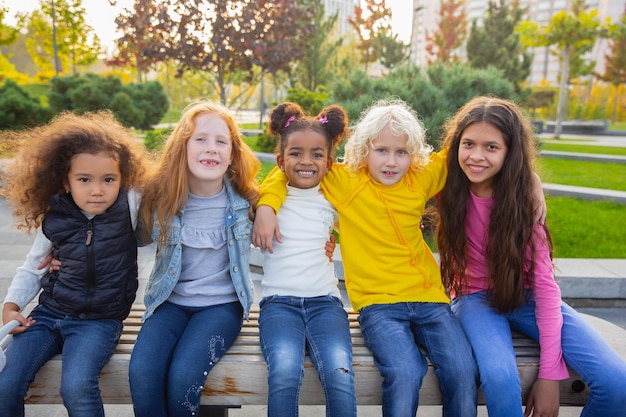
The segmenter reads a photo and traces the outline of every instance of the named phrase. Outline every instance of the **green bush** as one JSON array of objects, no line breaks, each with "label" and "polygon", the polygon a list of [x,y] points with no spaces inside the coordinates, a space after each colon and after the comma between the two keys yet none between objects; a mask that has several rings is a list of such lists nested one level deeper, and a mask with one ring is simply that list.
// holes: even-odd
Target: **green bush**
[{"label": "green bush", "polygon": [[412,65],[404,65],[383,78],[375,79],[358,70],[351,73],[348,80],[339,80],[334,84],[332,102],[342,105],[346,110],[351,121],[355,123],[362,112],[379,99],[398,98],[407,102],[418,114],[427,129],[427,141],[434,145],[438,145],[444,122],[450,117],[463,105],[472,98],[479,95],[491,95],[513,100],[517,99],[513,84],[504,78],[501,72],[491,67],[487,69],[475,69],[462,64],[447,65],[435,64],[425,69]]},{"label": "green bush", "polygon": [[277,136],[271,135],[265,131],[262,131],[258,136],[256,144],[256,151],[262,152],[273,153],[275,149],[278,140]]},{"label": "green bush", "polygon": [[166,140],[172,130],[169,128],[159,128],[157,129],[149,130],[145,132],[144,141],[144,146],[149,150],[160,150],[163,144]]},{"label": "green bush", "polygon": [[111,75],[104,77],[98,74],[88,73],[83,75],[78,74],[62,77],[56,77],[51,80],[48,99],[51,110],[56,113],[67,110],[82,113],[106,109],[111,110],[117,119],[127,127],[132,127],[143,130],[149,130],[162,119],[168,109],[169,103],[160,83],[153,81],[140,84],[130,83],[125,85],[117,78]]},{"label": "green bush", "polygon": [[40,101],[12,80],[7,80],[0,88],[0,130],[17,130],[33,126],[44,123],[50,119],[51,115],[49,111],[41,105]]}]

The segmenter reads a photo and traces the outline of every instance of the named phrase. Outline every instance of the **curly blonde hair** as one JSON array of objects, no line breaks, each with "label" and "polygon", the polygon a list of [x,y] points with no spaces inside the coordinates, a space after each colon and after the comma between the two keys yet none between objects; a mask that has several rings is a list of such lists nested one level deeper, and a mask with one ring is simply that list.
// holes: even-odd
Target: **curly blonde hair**
[{"label": "curly blonde hair", "polygon": [[109,111],[101,111],[79,115],[68,112],[61,113],[48,124],[22,131],[10,131],[0,132],[0,140],[17,141],[21,144],[18,156],[3,169],[2,176],[5,185],[2,192],[17,219],[17,228],[29,231],[40,226],[44,216],[50,210],[50,200],[53,195],[64,192],[64,185],[71,167],[71,161],[78,154],[92,154],[105,153],[118,162],[121,175],[121,188],[141,187],[145,169],[143,159],[143,153],[132,132],[121,125]]},{"label": "curly blonde hair", "polygon": [[426,165],[433,148],[425,142],[425,129],[416,112],[405,102],[399,99],[385,99],[377,102],[363,112],[358,122],[352,129],[352,134],[346,143],[343,161],[350,169],[355,171],[366,167],[368,155],[373,146],[372,142],[378,138],[384,129],[389,128],[395,136],[405,135],[407,139],[407,149],[412,159],[412,167],[421,167]]}]

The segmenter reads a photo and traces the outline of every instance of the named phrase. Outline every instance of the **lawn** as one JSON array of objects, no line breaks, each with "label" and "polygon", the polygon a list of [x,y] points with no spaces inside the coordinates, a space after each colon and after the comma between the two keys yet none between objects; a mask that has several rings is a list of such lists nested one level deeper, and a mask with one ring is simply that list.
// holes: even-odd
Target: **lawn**
[{"label": "lawn", "polygon": [[581,153],[600,154],[609,155],[626,156],[626,139],[623,147],[601,146],[569,144],[563,144],[551,142],[549,143],[542,142],[540,146],[540,150]]},{"label": "lawn", "polygon": [[626,209],[624,205],[603,201],[586,201],[572,198],[547,196],[548,215],[547,222],[550,229],[555,250],[554,256],[560,258],[626,258],[626,228],[618,225],[626,225]]},{"label": "lawn", "polygon": [[547,183],[608,189],[622,191],[626,191],[626,164],[573,160],[563,159],[548,157],[542,157],[537,160],[537,169],[541,177],[543,182]]},{"label": "lawn", "polygon": [[[548,211],[547,222],[553,242],[555,258],[613,258],[622,259],[626,258],[626,228],[617,226],[626,224],[626,209],[624,205],[603,201],[589,201],[563,197],[546,196]],[[437,252],[433,237],[425,232],[425,239],[432,251]]]}]

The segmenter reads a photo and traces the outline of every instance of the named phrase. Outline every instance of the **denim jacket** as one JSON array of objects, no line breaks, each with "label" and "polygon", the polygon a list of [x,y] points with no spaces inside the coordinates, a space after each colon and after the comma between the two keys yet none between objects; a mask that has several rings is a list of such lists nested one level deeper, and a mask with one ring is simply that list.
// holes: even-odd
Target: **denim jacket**
[{"label": "denim jacket", "polygon": [[[226,224],[228,243],[228,251],[230,262],[230,273],[238,298],[244,309],[244,316],[247,320],[253,299],[253,286],[249,272],[249,260],[251,240],[252,224],[248,216],[249,202],[237,194],[229,183],[225,180],[225,186],[229,204],[226,211]],[[182,261],[182,248],[181,235],[183,212],[181,211],[172,219],[170,235],[164,245],[158,245],[155,263],[145,290],[144,302],[146,309],[143,319],[147,319],[159,305],[166,301],[173,290],[180,276]],[[151,240],[158,243],[161,230],[156,219],[152,227]],[[152,242],[141,242],[146,245]]]}]

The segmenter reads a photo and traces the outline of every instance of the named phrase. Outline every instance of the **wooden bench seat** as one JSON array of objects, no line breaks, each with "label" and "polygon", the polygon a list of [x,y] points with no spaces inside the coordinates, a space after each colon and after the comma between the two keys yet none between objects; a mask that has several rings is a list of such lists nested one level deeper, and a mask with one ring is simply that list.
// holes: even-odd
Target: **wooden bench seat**
[{"label": "wooden bench seat", "polygon": [[[206,407],[199,415],[227,415],[227,409],[244,405],[263,405],[267,403],[267,369],[259,343],[258,318],[258,307],[251,312],[249,321],[244,323],[242,331],[234,344],[210,373],[204,388],[201,402],[202,406],[224,406],[224,411],[208,411]],[[130,356],[140,328],[143,306],[136,305],[126,320],[122,337],[113,356],[102,372],[100,383],[104,404],[131,404],[128,380],[128,367]],[[358,313],[349,310],[349,316],[353,347],[353,364],[358,405],[377,405],[381,403],[382,394],[381,385],[382,379],[374,363],[371,353],[365,345],[357,320]],[[61,357],[57,356],[47,363],[40,371],[31,386],[26,402],[30,404],[60,404],[59,387],[61,371]],[[524,400],[537,376],[539,348],[535,342],[519,334],[514,334],[514,343],[521,380]],[[324,405],[324,397],[315,369],[307,356],[305,363],[305,374],[300,396],[300,405]],[[561,405],[579,406],[584,404],[588,395],[588,389],[571,370],[573,377],[561,382]],[[420,405],[441,405],[441,397],[435,375],[431,364],[420,393]],[[481,394],[479,404],[485,404]]]}]

